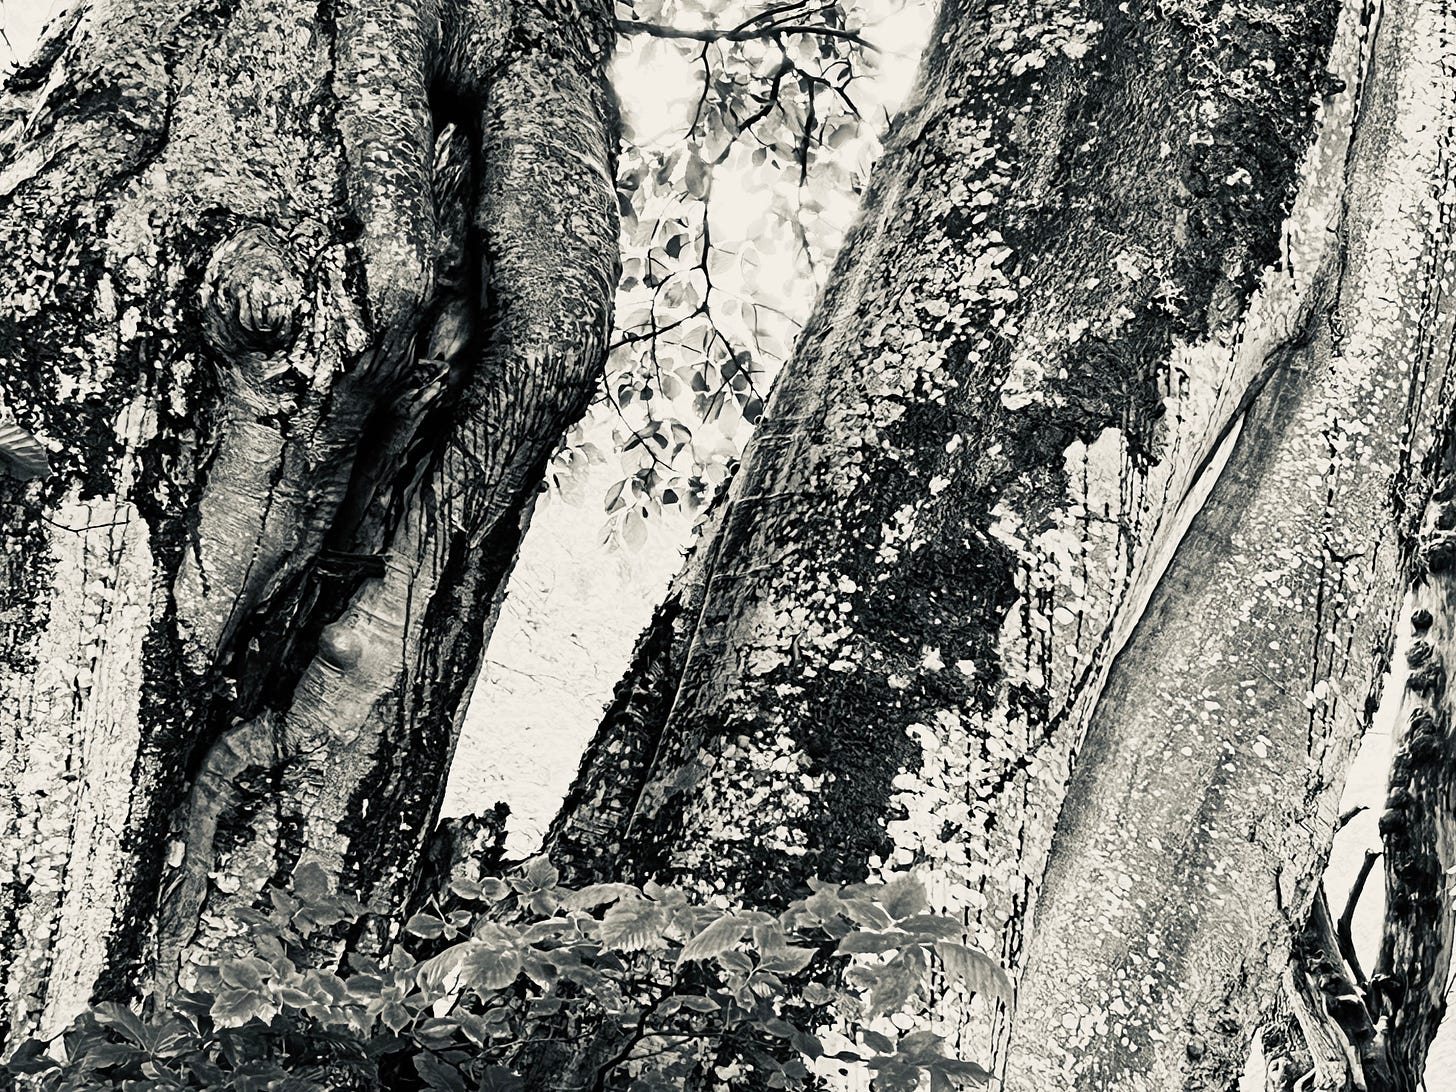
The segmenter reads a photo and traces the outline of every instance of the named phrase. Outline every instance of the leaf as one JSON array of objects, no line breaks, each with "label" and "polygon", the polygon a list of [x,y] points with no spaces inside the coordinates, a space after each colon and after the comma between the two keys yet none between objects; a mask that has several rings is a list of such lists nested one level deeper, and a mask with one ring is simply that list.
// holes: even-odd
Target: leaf
[{"label": "leaf", "polygon": [[431,915],[416,912],[405,924],[405,930],[413,935],[427,939],[437,938],[443,935],[445,926],[443,921]]},{"label": "leaf", "polygon": [[242,959],[226,960],[219,965],[220,978],[223,983],[236,988],[254,991],[260,990],[265,980],[272,977],[273,969],[272,965],[257,957],[247,957]]},{"label": "leaf", "polygon": [[11,477],[23,481],[46,476],[50,470],[46,449],[35,436],[20,426],[13,420],[0,420],[0,465]]},{"label": "leaf", "polygon": [[685,176],[685,183],[688,193],[693,197],[700,200],[706,197],[711,179],[711,170],[698,154],[692,154],[687,157]]},{"label": "leaf", "polygon": [[663,946],[665,932],[670,919],[661,906],[641,900],[619,902],[611,907],[603,917],[598,932],[599,941],[606,947],[621,951],[642,951]]},{"label": "leaf", "polygon": [[421,989],[431,1001],[470,988],[483,992],[499,990],[513,983],[522,969],[523,953],[519,936],[509,929],[493,925],[477,931],[482,934],[454,945],[421,964],[415,973]]},{"label": "leaf", "polygon": [[897,1053],[903,1058],[921,1064],[944,1057],[942,1051],[945,1041],[943,1037],[927,1030],[906,1033],[901,1037],[897,1046]]},{"label": "leaf", "polygon": [[896,877],[885,885],[878,894],[878,901],[896,921],[921,913],[927,907],[927,898],[923,885],[911,872]]},{"label": "leaf", "polygon": [[941,1078],[949,1087],[988,1087],[991,1079],[991,1073],[983,1067],[972,1061],[952,1058],[943,1058],[927,1063],[926,1067],[931,1075],[933,1085],[936,1078]]},{"label": "leaf", "polygon": [[499,901],[507,897],[511,891],[510,885],[500,878],[490,877],[481,880],[479,885],[484,899],[492,902]]},{"label": "leaf", "polygon": [[507,1068],[499,1065],[491,1065],[484,1069],[477,1087],[477,1092],[525,1092],[524,1080]]},{"label": "leaf", "polygon": [[804,986],[802,993],[803,999],[810,1004],[817,1005],[828,1004],[834,997],[833,993],[821,983],[811,982]]},{"label": "leaf", "polygon": [[869,1016],[899,1012],[923,977],[925,960],[913,949],[899,954],[888,963],[875,970],[875,982],[869,1002]]},{"label": "leaf", "polygon": [[895,1050],[895,1043],[883,1034],[864,1028],[859,1034],[866,1046],[882,1054],[892,1054]]},{"label": "leaf", "polygon": [[928,936],[944,939],[954,939],[964,934],[964,926],[955,919],[936,914],[922,914],[896,922],[898,927],[919,936]]},{"label": "leaf", "polygon": [[348,991],[342,979],[332,972],[311,969],[304,973],[302,984],[304,989],[310,992],[320,1004],[332,1007],[344,1003],[348,996]]},{"label": "leaf", "polygon": [[486,901],[485,889],[477,882],[464,877],[459,877],[452,880],[449,885],[449,890],[458,897],[470,901]]},{"label": "leaf", "polygon": [[373,999],[382,995],[383,981],[378,975],[370,974],[352,974],[346,980],[346,986],[351,996],[367,1000]]},{"label": "leaf", "polygon": [[844,898],[842,905],[842,912],[846,913],[857,925],[875,929],[887,929],[893,924],[892,919],[879,907],[864,897]]},{"label": "leaf", "polygon": [[795,1028],[789,1038],[791,1045],[803,1055],[811,1059],[817,1059],[825,1055],[825,1050],[821,1041],[815,1035]]},{"label": "leaf", "polygon": [[456,1067],[442,1062],[428,1052],[415,1055],[414,1062],[416,1070],[428,1088],[445,1092],[467,1092],[467,1085],[462,1075]]},{"label": "leaf", "polygon": [[796,1033],[796,1029],[786,1021],[780,1018],[771,1018],[761,1022],[760,1027],[770,1035],[783,1039],[791,1039]]},{"label": "leaf", "polygon": [[47,1044],[41,1040],[27,1039],[12,1055],[6,1065],[11,1072],[28,1075],[38,1073],[59,1067],[57,1060],[46,1054]]},{"label": "leaf", "polygon": [[722,1007],[720,1003],[712,998],[708,997],[692,995],[679,996],[681,1007],[697,1013],[707,1014],[720,1011]]},{"label": "leaf", "polygon": [[413,1018],[408,1009],[396,1002],[391,1002],[382,1009],[379,1016],[380,1020],[392,1031],[398,1033],[408,1026]]},{"label": "leaf", "polygon": [[567,910],[591,910],[625,899],[640,895],[638,889],[629,884],[617,883],[600,883],[590,885],[564,895],[561,906]]},{"label": "leaf", "polygon": [[613,513],[627,506],[629,502],[623,493],[628,483],[627,478],[619,481],[609,490],[604,499],[604,509],[608,514]]},{"label": "leaf", "polygon": [[624,518],[622,526],[622,535],[623,541],[628,548],[635,551],[643,546],[647,539],[646,516],[639,510],[627,514]]},{"label": "leaf", "polygon": [[685,962],[711,959],[734,949],[749,931],[749,923],[735,915],[727,915],[711,923],[683,946],[677,961],[679,968]]},{"label": "leaf", "polygon": [[99,1069],[120,1066],[128,1066],[145,1057],[145,1052],[139,1047],[129,1044],[101,1042],[91,1046],[85,1051],[84,1064],[86,1069]]},{"label": "leaf", "polygon": [[899,931],[883,932],[864,930],[848,933],[840,942],[836,950],[840,955],[861,954],[876,954],[900,948],[914,940],[909,934]]},{"label": "leaf", "polygon": [[539,855],[525,862],[521,867],[521,876],[528,880],[538,889],[547,889],[555,887],[559,881],[559,872],[545,855]]},{"label": "leaf", "polygon": [[97,1024],[110,1028],[130,1041],[139,1044],[145,1044],[150,1038],[149,1029],[139,1016],[130,1009],[127,1005],[115,1002],[101,1002],[94,1007],[93,1014]]},{"label": "leaf", "polygon": [[210,1009],[210,1015],[218,1028],[240,1027],[254,1018],[265,1019],[272,1015],[272,1006],[268,998],[259,991],[244,989],[224,989],[219,992]]},{"label": "leaf", "polygon": [[999,964],[986,954],[959,943],[948,941],[937,941],[933,948],[942,960],[948,973],[963,983],[973,992],[1010,1003],[1013,996],[1013,988],[1010,978]]},{"label": "leaf", "polygon": [[316,1001],[310,995],[294,987],[288,986],[277,987],[275,996],[283,1005],[300,1010],[305,1009],[313,1005]]},{"label": "leaf", "polygon": [[815,949],[801,946],[786,946],[783,950],[764,957],[761,964],[764,969],[771,972],[790,975],[798,974],[806,967],[815,955]]},{"label": "leaf", "polygon": [[292,892],[306,906],[315,906],[332,894],[332,880],[322,866],[315,862],[308,862],[299,866],[294,873],[292,881]]}]

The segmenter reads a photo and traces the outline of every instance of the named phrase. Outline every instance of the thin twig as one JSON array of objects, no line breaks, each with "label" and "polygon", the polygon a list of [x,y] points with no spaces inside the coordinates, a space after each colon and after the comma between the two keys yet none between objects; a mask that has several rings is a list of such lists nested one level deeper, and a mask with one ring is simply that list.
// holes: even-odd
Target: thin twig
[{"label": "thin twig", "polygon": [[768,39],[785,34],[830,37],[850,41],[868,50],[879,52],[879,48],[864,38],[856,31],[832,27],[801,24],[777,24],[767,28],[750,27],[744,28],[681,28],[646,22],[619,19],[616,23],[619,34],[642,34],[665,39],[691,40],[705,43],[750,41]]}]

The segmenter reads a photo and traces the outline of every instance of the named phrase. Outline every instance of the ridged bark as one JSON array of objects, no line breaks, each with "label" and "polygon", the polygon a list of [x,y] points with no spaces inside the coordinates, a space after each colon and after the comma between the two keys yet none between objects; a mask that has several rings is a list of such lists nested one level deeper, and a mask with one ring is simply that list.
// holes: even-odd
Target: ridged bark
[{"label": "ridged bark", "polygon": [[612,108],[604,77],[612,15],[604,4],[246,0],[128,0],[79,10],[7,86],[0,194],[0,384],[8,414],[49,447],[49,476],[0,483],[0,596],[6,604],[0,643],[0,973],[6,984],[0,1043],[56,1031],[93,993],[122,997],[148,981],[165,987],[234,928],[225,911],[312,860],[385,908],[404,898],[436,810],[464,704],[546,460],[596,385],[617,273]]}]

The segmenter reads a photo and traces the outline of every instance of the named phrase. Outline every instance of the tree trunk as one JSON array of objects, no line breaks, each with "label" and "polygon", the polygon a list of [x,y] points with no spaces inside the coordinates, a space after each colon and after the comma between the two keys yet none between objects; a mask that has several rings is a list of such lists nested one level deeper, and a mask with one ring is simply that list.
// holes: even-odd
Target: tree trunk
[{"label": "tree trunk", "polygon": [[1420,2],[1347,3],[1332,69],[1345,89],[1325,100],[1280,280],[1318,300],[1300,344],[1252,410],[1228,467],[1187,535],[1133,639],[1119,658],[1095,715],[1059,822],[1021,989],[1007,1068],[1007,1089],[1225,1090],[1235,1084],[1318,890],[1349,758],[1374,709],[1393,634],[1402,533],[1420,518],[1429,487],[1420,469],[1440,409],[1449,398],[1451,342],[1448,159],[1456,118],[1450,48],[1456,26],[1450,14]]},{"label": "tree trunk", "polygon": [[[673,598],[645,641],[552,832],[550,849],[570,867],[593,838],[625,848],[618,862],[586,861],[582,875],[667,876],[761,906],[781,902],[810,875],[847,880],[919,864],[932,875],[939,904],[962,914],[971,940],[1018,968],[1068,768],[1109,668],[1252,411],[1299,387],[1298,356],[1326,299],[1332,248],[1284,229],[1319,103],[1340,90],[1326,74],[1338,2],[970,3],[945,4],[912,101],[891,132],[862,213],[733,486],[722,526],[690,584],[703,592]],[[1004,1029],[1004,1015],[974,1010],[958,985],[937,982],[936,996],[911,1015],[983,1061]]]},{"label": "tree trunk", "polygon": [[[613,112],[603,74],[612,35],[607,5],[459,0],[301,5],[283,0],[127,0],[78,12],[7,85],[0,218],[6,297],[0,303],[0,386],[10,420],[5,465],[35,481],[1,483],[0,757],[5,773],[0,819],[0,958],[6,993],[3,1042],[52,1033],[97,991],[118,997],[149,981],[164,989],[234,928],[224,912],[311,860],[384,909],[404,898],[437,806],[460,717],[544,466],[564,428],[579,416],[600,372],[616,272],[616,207],[611,174]],[[25,445],[34,436],[47,448],[48,474]]]}]

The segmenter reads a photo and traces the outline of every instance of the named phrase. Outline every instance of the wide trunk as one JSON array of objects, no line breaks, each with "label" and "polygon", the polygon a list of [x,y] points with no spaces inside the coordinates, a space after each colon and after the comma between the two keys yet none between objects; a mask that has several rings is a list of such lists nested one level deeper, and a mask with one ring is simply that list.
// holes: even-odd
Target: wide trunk
[{"label": "wide trunk", "polygon": [[6,994],[0,1042],[55,1032],[94,992],[116,997],[150,981],[164,989],[235,927],[224,912],[311,860],[386,909],[402,898],[438,803],[460,716],[546,458],[584,406],[599,373],[616,273],[610,98],[602,76],[613,32],[606,4],[458,0],[301,4],[287,0],[121,0],[81,6],[6,87],[0,199],[0,385],[5,405],[0,577],[5,623],[0,639],[0,966]]},{"label": "wide trunk", "polygon": [[[1423,556],[1416,538],[1432,483],[1433,432],[1451,397],[1450,155],[1456,117],[1452,14],[1418,0],[1347,2],[1331,70],[1344,89],[1324,102],[1281,276],[1320,299],[1299,345],[1251,411],[1229,465],[1189,532],[1142,622],[1114,668],[1081,753],[1057,831],[1023,977],[1007,1070],[1008,1090],[1225,1090],[1235,1083],[1295,947],[1323,946],[1325,907],[1306,931],[1331,838],[1348,760],[1374,709],[1394,632],[1401,554]],[[1440,618],[1421,617],[1405,704],[1425,712],[1426,751],[1398,763],[1407,778],[1450,785],[1440,755],[1447,724],[1436,644],[1449,626],[1441,575],[1416,598]],[[1415,844],[1393,859],[1400,874],[1419,867],[1427,887],[1420,897],[1427,914],[1452,914],[1440,875],[1429,793],[1405,806]],[[1335,977],[1317,995],[1331,1014],[1352,1003]],[[1373,1069],[1355,1088],[1391,1089]],[[1281,1055],[1265,1059],[1279,1072],[1303,1070]],[[1438,1018],[1440,1006],[1424,995],[1413,1008]],[[1429,993],[1434,963],[1426,959],[1420,989]],[[1405,1065],[1407,1084],[1416,1088],[1421,1070]]]},{"label": "wide trunk", "polygon": [[[718,533],[647,635],[548,841],[550,850],[579,877],[664,875],[755,904],[779,903],[811,874],[846,880],[919,864],[929,870],[940,905],[962,914],[970,939],[1018,969],[1070,763],[1111,665],[1251,415],[1305,384],[1300,356],[1329,299],[1339,255],[1328,232],[1329,194],[1307,227],[1287,223],[1319,107],[1347,112],[1360,91],[1327,74],[1338,2],[963,3],[944,5],[912,101],[892,130],[855,228],[733,487]],[[960,986],[936,979],[936,999],[912,1008],[894,1027],[930,1026],[983,1062],[1004,1032],[1004,1010],[974,1007]],[[1340,182],[1343,157],[1324,149],[1306,170]],[[623,847],[615,861],[590,847]]]}]

